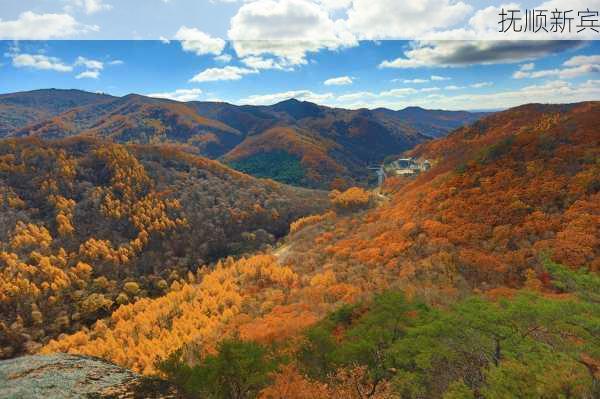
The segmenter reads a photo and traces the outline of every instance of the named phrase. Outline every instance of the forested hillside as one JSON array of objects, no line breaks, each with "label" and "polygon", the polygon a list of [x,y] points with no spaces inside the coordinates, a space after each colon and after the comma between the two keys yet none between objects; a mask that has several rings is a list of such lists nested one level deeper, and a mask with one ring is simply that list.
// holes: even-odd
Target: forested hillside
[{"label": "forested hillside", "polygon": [[[406,109],[398,111],[380,109],[372,111],[367,109],[351,110],[327,107],[291,99],[269,106],[238,106],[225,103],[203,102],[180,102],[132,94],[121,97],[117,97],[74,90],[57,90],[53,89],[0,95],[0,137],[14,137],[33,136],[45,139],[52,139],[76,136],[91,136],[125,144],[179,144],[191,153],[225,161],[239,170],[293,185],[316,188],[347,188],[355,184],[366,186],[371,178],[367,166],[381,162],[387,155],[396,155],[434,137],[442,136],[457,127],[473,122],[485,114],[479,113]],[[286,160],[283,170],[269,160],[274,157]]]},{"label": "forested hillside", "polygon": [[51,89],[47,90],[36,90],[28,92],[4,94],[0,95],[0,137],[9,136],[12,132],[32,123],[47,119],[70,109],[111,100],[112,96],[87,92],[76,90],[62,90]]},{"label": "forested hillside", "polygon": [[329,205],[326,193],[285,186],[268,180],[258,180],[228,168],[217,162],[189,154],[171,146],[122,145],[91,138],[74,138],[50,141],[28,138],[0,141],[0,341],[0,357],[10,357],[25,351],[32,351],[51,338],[65,332],[77,331],[108,315],[119,306],[146,297],[162,296],[190,279],[197,269],[227,255],[237,255],[265,248],[287,233],[289,224],[300,216],[322,211]]},{"label": "forested hillside", "polygon": [[41,352],[68,351],[103,357],[138,371],[170,379],[193,396],[223,398],[513,398],[596,398],[600,393],[599,289],[600,247],[600,136],[598,132],[600,102],[557,106],[527,105],[492,115],[445,138],[420,145],[408,154],[431,159],[434,167],[417,178],[388,178],[381,196],[356,188],[330,194],[333,210],[304,217],[291,224],[290,233],[281,247],[238,259],[224,259],[211,269],[201,269],[158,299],[143,299],[123,306],[92,327],[50,342]]}]

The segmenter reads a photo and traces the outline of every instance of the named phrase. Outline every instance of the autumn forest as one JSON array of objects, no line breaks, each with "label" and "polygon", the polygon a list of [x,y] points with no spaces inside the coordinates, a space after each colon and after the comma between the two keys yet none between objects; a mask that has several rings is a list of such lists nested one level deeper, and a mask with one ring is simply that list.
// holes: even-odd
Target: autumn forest
[{"label": "autumn forest", "polygon": [[[267,399],[349,398],[353,399],[600,398],[600,102],[562,105],[529,104],[490,114],[434,111],[345,110],[292,100],[269,106],[239,107],[223,103],[179,102],[132,95],[120,98],[84,92],[48,90],[0,96],[0,360],[57,352],[97,357],[171,386],[180,398]],[[401,157],[428,160],[432,167],[412,176],[387,176],[380,187],[370,165]]]}]

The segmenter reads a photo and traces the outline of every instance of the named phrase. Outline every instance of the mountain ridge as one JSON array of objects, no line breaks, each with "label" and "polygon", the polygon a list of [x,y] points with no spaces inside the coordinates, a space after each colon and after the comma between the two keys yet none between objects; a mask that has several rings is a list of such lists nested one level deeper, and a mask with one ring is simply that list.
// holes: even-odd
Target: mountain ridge
[{"label": "mountain ridge", "polygon": [[[132,93],[119,97],[76,90],[48,89],[0,95],[0,136],[10,137],[33,136],[49,139],[80,135],[101,137],[120,143],[137,143],[141,144],[174,143],[181,144],[191,152],[214,159],[221,158],[246,171],[253,169],[247,166],[253,164],[266,171],[273,166],[261,165],[261,159],[280,152],[287,157],[297,157],[300,164],[298,178],[288,183],[316,188],[329,188],[335,181],[337,186],[366,185],[372,177],[366,168],[370,164],[381,162],[386,156],[398,154],[432,138],[444,135],[455,128],[475,121],[484,115],[469,112],[429,110],[414,107],[396,111],[378,108],[374,110],[334,108],[296,99],[289,99],[270,105],[236,105],[223,102],[206,102],[198,101],[182,102]],[[298,140],[312,142],[325,153],[318,156],[328,165],[340,165],[320,171],[318,163],[311,161],[317,155],[308,147],[289,152]],[[287,130],[293,134],[280,136],[276,146],[268,153],[261,147],[249,148],[255,143],[264,143],[275,128]],[[239,146],[245,147],[245,151],[235,150]],[[263,135],[258,141],[252,137]]]}]

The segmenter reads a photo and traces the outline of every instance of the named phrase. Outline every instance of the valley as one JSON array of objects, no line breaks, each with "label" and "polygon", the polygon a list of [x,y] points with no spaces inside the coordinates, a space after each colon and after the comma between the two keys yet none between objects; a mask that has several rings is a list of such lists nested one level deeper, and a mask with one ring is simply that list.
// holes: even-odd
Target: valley
[{"label": "valley", "polygon": [[[43,101],[36,98],[42,93],[0,96],[0,104],[18,117],[1,121],[0,180],[2,219],[0,230],[0,355],[5,358],[34,354],[66,353],[101,358],[140,374],[157,378],[185,397],[235,398],[422,398],[595,397],[600,391],[600,342],[598,338],[600,271],[600,102],[557,105],[528,104],[491,114],[404,109],[342,110],[290,99],[272,106],[238,106],[222,103],[181,103],[133,95],[122,97],[44,91]],[[389,172],[379,188],[369,165],[385,162]],[[417,169],[418,173],[390,173]]]},{"label": "valley", "polygon": [[[46,139],[52,139],[76,136],[89,136],[121,143],[153,144],[166,143],[180,145],[184,151],[214,159],[219,159],[243,171],[255,173],[258,177],[270,177],[288,184],[318,189],[347,188],[357,184],[366,185],[373,179],[365,169],[370,164],[380,162],[387,156],[400,154],[418,144],[446,134],[456,128],[475,121],[487,114],[477,113],[427,110],[415,107],[397,111],[382,108],[350,110],[327,107],[291,99],[269,106],[238,106],[226,103],[202,102],[179,102],[132,94],[122,97],[71,90],[52,89],[0,95],[0,116],[3,109],[11,116],[0,119],[0,137],[21,137],[30,136]],[[288,172],[270,175],[272,158],[289,162]]]}]

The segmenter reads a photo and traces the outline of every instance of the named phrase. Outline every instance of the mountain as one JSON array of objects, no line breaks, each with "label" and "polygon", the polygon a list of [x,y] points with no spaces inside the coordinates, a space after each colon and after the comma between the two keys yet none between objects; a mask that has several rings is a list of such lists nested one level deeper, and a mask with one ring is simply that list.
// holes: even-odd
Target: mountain
[{"label": "mountain", "polygon": [[37,90],[33,91],[0,95],[0,137],[7,136],[13,131],[35,122],[50,118],[67,110],[77,107],[100,103],[115,98],[104,94],[99,94],[76,90],[65,90],[49,89],[47,90]]},{"label": "mountain", "polygon": [[[371,211],[362,223],[347,224],[343,221],[333,229],[334,234],[323,233],[327,238],[321,247],[311,245],[315,253],[327,253],[331,262],[339,265],[338,273],[343,273],[354,261],[371,266],[385,265],[405,275],[405,282],[415,290],[422,280],[463,290],[469,287],[484,290],[494,287],[521,287],[528,269],[541,273],[543,255],[574,269],[586,267],[596,271],[600,266],[600,250],[597,231],[599,225],[600,167],[597,161],[600,151],[600,143],[595,121],[600,117],[600,101],[563,105],[530,104],[490,115],[469,126],[460,128],[444,138],[426,142],[407,152],[407,156],[431,160],[433,167],[415,179],[389,178],[384,188],[390,201]],[[302,251],[307,242],[299,242]],[[293,248],[286,253],[293,255]]]},{"label": "mountain", "polygon": [[374,109],[375,114],[387,115],[391,115],[403,121],[428,137],[437,138],[445,136],[449,132],[464,125],[467,125],[476,121],[488,113],[482,112],[451,111],[437,110],[427,110],[420,107],[408,107],[401,110],[393,111],[383,108]]},{"label": "mountain", "polygon": [[185,152],[172,145],[123,145],[93,137],[80,136],[47,141],[36,137],[5,139],[0,144],[0,359],[36,350],[50,339],[66,332],[75,332],[108,315],[122,304],[162,295],[194,278],[196,271],[222,258],[266,249],[287,233],[290,223],[300,217],[324,211],[330,205],[326,192],[287,186],[268,180],[260,180],[231,169],[216,161]]},{"label": "mountain", "polygon": [[[389,178],[381,194],[372,195],[358,188],[332,194],[335,211],[307,217],[295,222],[284,244],[275,251],[222,262],[196,285],[191,284],[149,303],[128,305],[93,329],[51,342],[43,351],[70,351],[103,357],[148,373],[155,372],[154,356],[166,359],[170,353],[166,348],[173,343],[182,347],[181,359],[195,359],[207,350],[210,354],[223,336],[266,344],[282,343],[283,352],[296,354],[296,367],[282,371],[281,384],[292,381],[284,372],[291,373],[299,385],[327,381],[332,387],[366,371],[342,368],[358,364],[371,371],[380,370],[383,381],[405,383],[423,393],[422,397],[441,397],[462,372],[481,377],[462,382],[475,391],[485,383],[505,385],[492,374],[532,367],[524,339],[544,356],[557,352],[542,350],[551,338],[559,348],[572,348],[571,341],[552,329],[566,321],[565,309],[573,307],[577,320],[599,320],[595,276],[600,267],[600,246],[597,232],[600,225],[600,147],[596,122],[600,116],[600,101],[567,105],[526,105],[491,115],[469,127],[460,128],[447,137],[422,144],[407,154],[432,160],[433,167],[416,178]],[[541,360],[545,365],[563,359],[585,380],[596,369],[598,340],[572,324],[568,330],[580,335],[577,354]],[[495,330],[519,336],[504,343],[512,348],[493,361]],[[372,363],[369,354],[381,354],[385,347],[397,370],[389,372],[389,364]],[[207,317],[196,310],[210,308],[215,299],[236,297]],[[373,293],[399,289],[404,293],[380,298],[371,306],[365,302]],[[527,331],[542,323],[544,334],[529,336]],[[394,338],[409,338],[404,346],[391,346]],[[339,353],[334,349],[347,338],[349,346]],[[464,350],[475,351],[467,364],[464,360]],[[370,308],[388,313],[367,316]],[[414,365],[424,358],[431,359],[424,366]],[[361,319],[362,329],[350,329]],[[170,345],[158,345],[159,338]],[[433,353],[412,353],[431,349]],[[135,322],[122,323],[124,317]],[[154,328],[160,319],[163,327]]]},{"label": "mountain", "polygon": [[[458,127],[472,122],[482,117],[485,113],[474,113],[450,111],[430,111],[422,109],[409,109],[394,111],[381,108],[372,111],[367,109],[349,110],[320,106],[309,102],[290,99],[271,106],[248,106],[236,107],[228,104],[210,103],[193,103],[201,115],[219,120],[246,132],[247,139],[223,157],[235,167],[248,172],[255,171],[262,175],[273,169],[270,159],[291,158],[290,162],[298,163],[305,171],[296,183],[311,186],[322,186],[324,181],[346,187],[357,181],[365,182],[371,177],[366,166],[381,162],[385,156],[395,155],[433,137],[438,137]],[[296,138],[303,135],[311,142],[321,142],[321,148],[326,150],[326,159],[306,148],[299,151]],[[285,131],[292,142],[283,140],[281,127],[290,127]],[[277,139],[265,146],[276,132]],[[265,135],[261,138],[253,137]]]},{"label": "mountain", "polygon": [[123,97],[79,107],[64,112],[46,120],[32,124],[14,132],[13,136],[26,136],[31,135],[44,138],[56,138],[81,135],[105,138],[121,143],[138,143],[142,144],[171,143],[187,144],[200,154],[213,157],[219,156],[227,149],[233,147],[243,139],[238,131],[220,122],[202,117],[186,104],[172,101],[152,98],[132,94]]},{"label": "mountain", "polygon": [[[318,188],[347,187],[356,183],[366,184],[372,177],[366,167],[382,161],[386,156],[398,154],[434,137],[440,136],[459,126],[476,120],[485,114],[479,113],[410,109],[394,111],[384,109],[370,110],[365,109],[351,110],[321,106],[313,103],[291,99],[269,106],[242,106],[213,102],[193,102],[185,103],[131,94],[123,97],[115,97],[72,90],[39,90],[32,92],[10,94],[0,97],[0,136],[35,136],[49,139],[80,135],[106,138],[119,143],[175,143],[185,145],[188,151],[215,159],[221,158],[235,167],[258,176],[274,178],[292,184]],[[273,168],[272,159],[285,159],[292,171]],[[266,149],[261,146],[274,136],[278,139]]]}]

